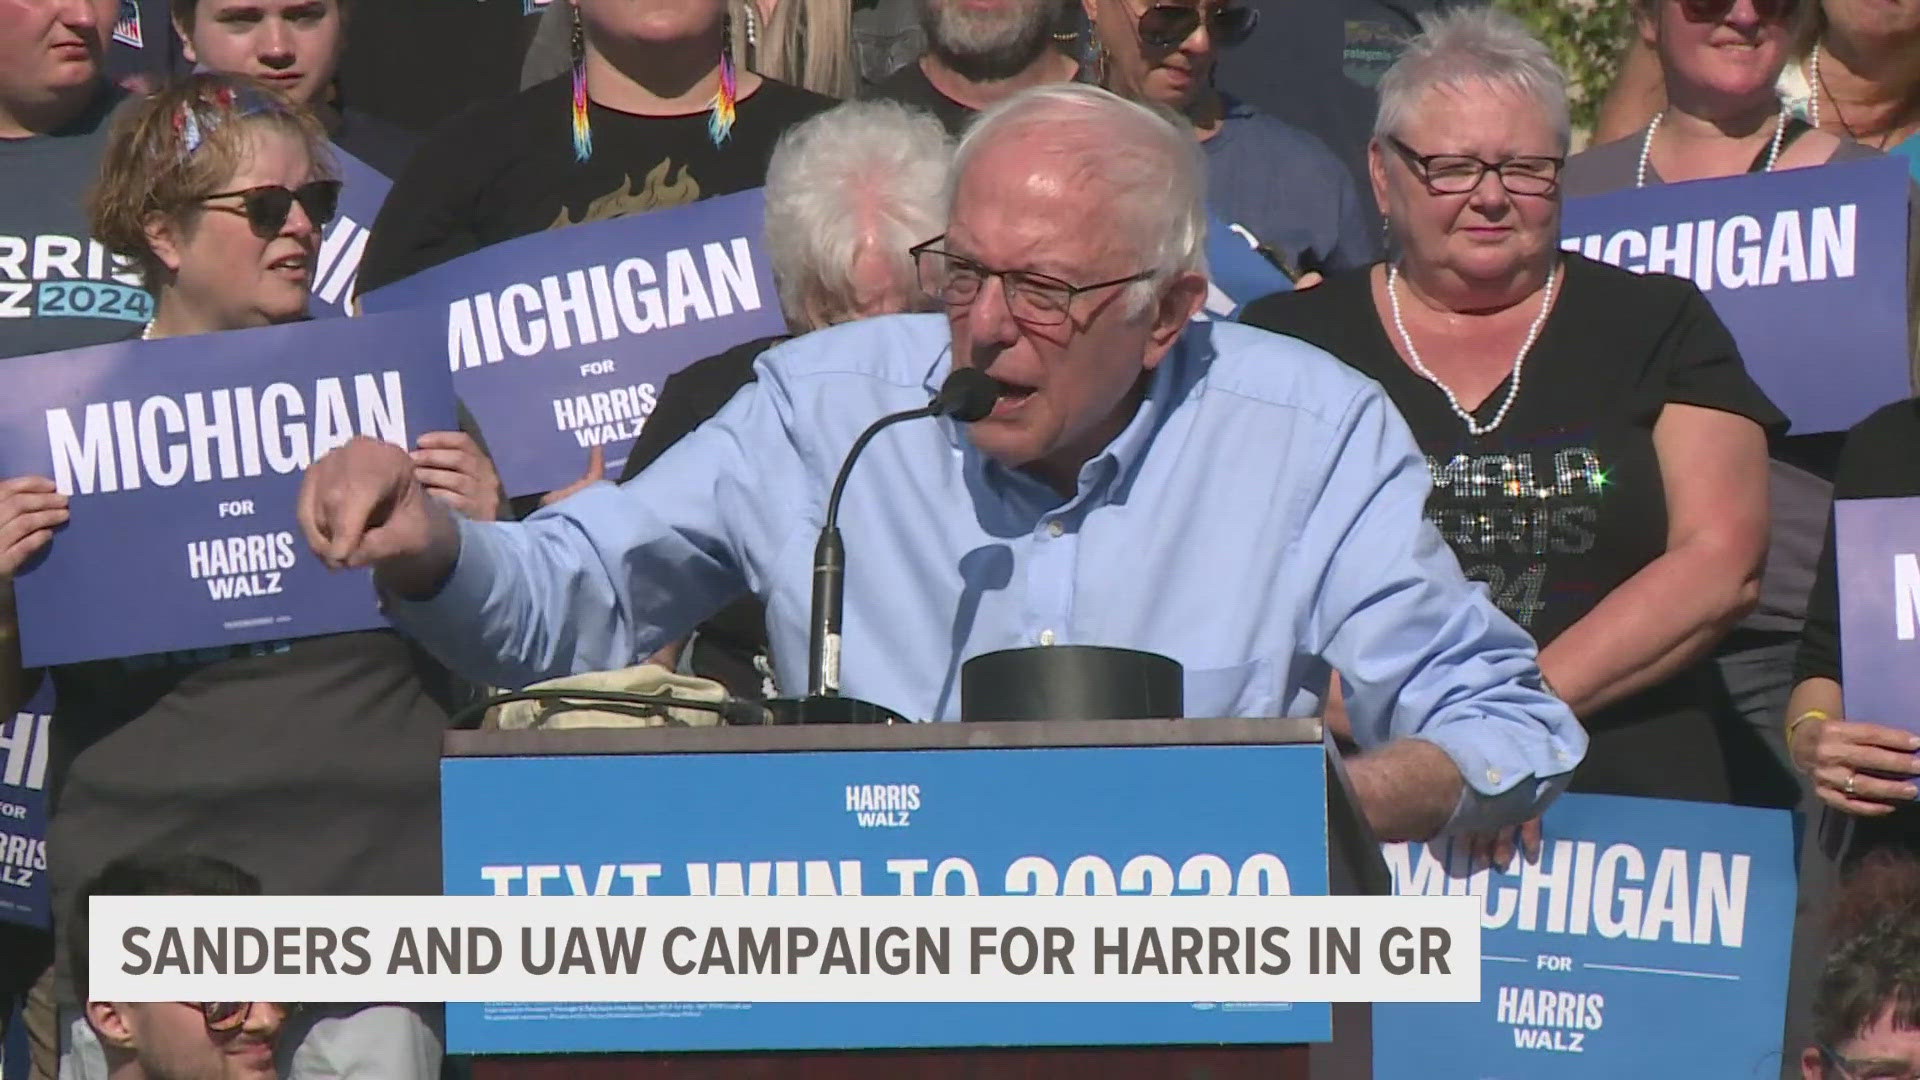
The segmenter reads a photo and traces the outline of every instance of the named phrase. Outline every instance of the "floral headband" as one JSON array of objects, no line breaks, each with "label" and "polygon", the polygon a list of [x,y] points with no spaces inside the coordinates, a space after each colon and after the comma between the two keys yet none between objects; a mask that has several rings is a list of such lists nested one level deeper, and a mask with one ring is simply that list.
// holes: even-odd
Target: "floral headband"
[{"label": "floral headband", "polygon": [[204,144],[208,135],[226,120],[264,114],[285,113],[285,106],[253,88],[220,85],[181,104],[174,118],[174,127],[181,140],[183,159],[190,157]]}]

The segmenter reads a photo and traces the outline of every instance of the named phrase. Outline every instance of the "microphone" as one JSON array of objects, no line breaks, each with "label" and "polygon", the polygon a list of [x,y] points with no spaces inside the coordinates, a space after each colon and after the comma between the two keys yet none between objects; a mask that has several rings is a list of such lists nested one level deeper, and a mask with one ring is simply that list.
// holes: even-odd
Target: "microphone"
[{"label": "microphone", "polygon": [[874,422],[855,440],[832,488],[814,558],[808,698],[838,698],[840,687],[841,624],[844,594],[845,554],[837,524],[838,509],[853,465],[870,440],[884,428],[903,421],[945,415],[963,423],[974,423],[990,414],[1001,393],[997,382],[978,369],[959,366],[948,376],[935,398],[925,407],[888,415]]}]

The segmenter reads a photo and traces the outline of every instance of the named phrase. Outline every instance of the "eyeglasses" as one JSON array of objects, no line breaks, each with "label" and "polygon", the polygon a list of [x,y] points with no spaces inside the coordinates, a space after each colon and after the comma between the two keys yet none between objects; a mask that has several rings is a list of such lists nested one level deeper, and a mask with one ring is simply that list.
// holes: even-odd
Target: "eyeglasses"
[{"label": "eyeglasses", "polygon": [[972,260],[934,247],[946,238],[942,235],[908,250],[915,261],[917,278],[922,291],[950,306],[965,306],[974,302],[988,277],[1001,278],[1010,312],[1017,321],[1034,326],[1059,325],[1067,320],[1072,301],[1081,294],[1142,281],[1153,276],[1151,270],[1092,284],[1076,286],[1051,276],[1017,270],[992,270]]},{"label": "eyeglasses", "polygon": [[1252,7],[1220,6],[1203,15],[1199,7],[1174,4],[1155,4],[1140,15],[1137,28],[1140,39],[1151,47],[1170,50],[1176,48],[1198,29],[1204,18],[1210,38],[1220,47],[1233,47],[1243,43],[1250,37],[1258,22],[1258,11]]},{"label": "eyeglasses", "polygon": [[245,215],[255,236],[270,240],[283,228],[296,200],[316,229],[324,227],[335,215],[342,183],[337,180],[315,180],[293,189],[278,185],[268,185],[206,195],[195,201],[202,203],[217,199],[237,197],[243,201],[241,207],[215,206],[211,208]]},{"label": "eyeglasses", "polygon": [[1385,141],[1408,162],[1432,194],[1465,194],[1477,189],[1486,173],[1493,172],[1505,190],[1512,194],[1542,196],[1552,194],[1558,187],[1560,170],[1565,161],[1560,157],[1538,156],[1511,157],[1497,162],[1488,162],[1473,156],[1453,154],[1420,155],[1398,139],[1390,136]]},{"label": "eyeglasses", "polygon": [[[202,1014],[208,1031],[215,1034],[226,1034],[241,1029],[252,1015],[256,1002],[199,1002],[195,1004]],[[283,1017],[290,1016],[299,1009],[295,1003],[275,1003],[282,1012]]]},{"label": "eyeglasses", "polygon": [[[1683,15],[1689,21],[1695,23],[1717,23],[1723,21],[1734,8],[1738,0],[1679,0]],[[1794,13],[1798,6],[1798,0],[1753,0],[1755,14],[1763,22],[1784,21]]]},{"label": "eyeglasses", "polygon": [[1880,1060],[1852,1061],[1841,1056],[1838,1051],[1824,1043],[1816,1043],[1819,1051],[1833,1069],[1838,1072],[1841,1080],[1920,1080],[1920,1069],[1908,1063],[1895,1060]]}]

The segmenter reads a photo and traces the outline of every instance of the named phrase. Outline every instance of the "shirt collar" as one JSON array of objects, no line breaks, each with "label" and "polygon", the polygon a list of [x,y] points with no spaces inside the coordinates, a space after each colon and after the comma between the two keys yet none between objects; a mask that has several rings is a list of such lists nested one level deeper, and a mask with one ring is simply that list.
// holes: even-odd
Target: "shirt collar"
[{"label": "shirt collar", "polygon": [[[1082,467],[1080,477],[1081,496],[1104,484],[1118,485],[1135,475],[1151,446],[1155,436],[1204,367],[1204,358],[1212,349],[1207,323],[1190,323],[1148,379],[1147,386],[1136,413],[1111,443]],[[947,416],[937,420],[951,445],[964,454],[975,467],[987,464],[959,423]],[[928,369],[923,384],[930,397],[936,395],[953,366],[950,342],[936,357]]]}]

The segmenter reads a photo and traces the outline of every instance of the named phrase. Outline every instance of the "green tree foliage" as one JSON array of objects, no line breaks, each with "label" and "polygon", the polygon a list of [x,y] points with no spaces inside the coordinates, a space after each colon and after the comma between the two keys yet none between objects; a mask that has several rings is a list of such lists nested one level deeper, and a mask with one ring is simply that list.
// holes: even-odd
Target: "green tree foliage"
[{"label": "green tree foliage", "polygon": [[1545,41],[1569,77],[1573,126],[1578,133],[1590,130],[1599,107],[1612,84],[1618,63],[1634,30],[1635,0],[1494,0],[1500,6],[1522,18]]}]

